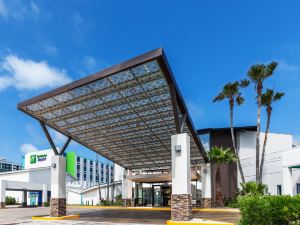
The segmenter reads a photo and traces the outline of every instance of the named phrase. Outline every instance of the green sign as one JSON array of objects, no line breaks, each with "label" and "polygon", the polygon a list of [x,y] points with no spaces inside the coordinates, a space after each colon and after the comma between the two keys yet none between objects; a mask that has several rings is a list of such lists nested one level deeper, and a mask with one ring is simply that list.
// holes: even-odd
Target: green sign
[{"label": "green sign", "polygon": [[47,157],[47,154],[33,154],[35,155],[30,155],[30,164],[36,164],[38,162],[46,161]]},{"label": "green sign", "polygon": [[31,155],[30,158],[30,164],[35,164],[36,162],[36,155]]}]

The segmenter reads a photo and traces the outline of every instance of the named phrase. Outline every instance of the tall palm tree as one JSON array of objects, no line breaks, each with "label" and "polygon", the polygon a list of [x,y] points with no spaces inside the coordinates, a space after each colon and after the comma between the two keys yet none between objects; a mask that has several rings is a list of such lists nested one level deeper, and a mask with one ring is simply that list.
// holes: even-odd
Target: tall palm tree
[{"label": "tall palm tree", "polygon": [[223,147],[218,147],[214,146],[216,147],[212,147],[208,155],[211,162],[212,163],[217,165],[216,178],[216,206],[219,207],[224,207],[224,197],[221,188],[221,173],[220,175],[221,165],[224,164],[229,164],[237,161],[236,155],[234,154],[230,148],[223,149]]},{"label": "tall palm tree", "polygon": [[262,106],[266,107],[267,117],[267,122],[266,129],[263,146],[261,160],[260,166],[259,181],[262,182],[262,177],[263,169],[265,154],[266,145],[269,131],[270,123],[271,116],[273,108],[272,107],[273,102],[278,101],[284,96],[284,93],[280,92],[276,92],[275,94],[273,89],[267,89],[265,93],[262,94],[261,98],[261,102]]},{"label": "tall palm tree", "polygon": [[224,100],[225,98],[228,99],[230,108],[230,123],[231,133],[233,148],[238,160],[237,161],[238,166],[240,173],[242,183],[245,183],[245,180],[243,170],[241,165],[239,156],[239,152],[237,151],[235,138],[233,124],[233,112],[235,104],[235,102],[238,106],[243,104],[245,100],[244,99],[241,95],[240,88],[244,88],[248,86],[250,81],[246,80],[242,80],[240,81],[236,81],[232,83],[228,83],[223,87],[221,91],[213,100],[213,102],[218,102]]},{"label": "tall palm tree", "polygon": [[256,143],[256,182],[259,182],[259,172],[260,152],[260,129],[261,123],[260,119],[261,109],[261,98],[263,87],[263,82],[268,78],[273,75],[274,70],[277,68],[278,64],[277,62],[271,62],[271,63],[267,65],[261,64],[254,65],[250,67],[247,74],[251,81],[254,83],[257,94],[257,98],[256,96],[258,108],[257,109],[257,122]]}]

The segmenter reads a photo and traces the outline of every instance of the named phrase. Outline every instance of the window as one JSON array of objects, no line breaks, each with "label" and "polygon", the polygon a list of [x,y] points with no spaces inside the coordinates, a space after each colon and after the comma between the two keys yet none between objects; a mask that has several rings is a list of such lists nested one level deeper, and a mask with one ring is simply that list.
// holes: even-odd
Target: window
[{"label": "window", "polygon": [[300,194],[300,183],[297,183],[296,186],[296,190],[297,194]]},{"label": "window", "polygon": [[80,180],[80,173],[78,171],[77,176],[77,180]]},{"label": "window", "polygon": [[277,185],[277,195],[282,195],[282,186],[281,185]]},{"label": "window", "polygon": [[78,155],[77,160],[77,164],[80,164],[80,157]]},{"label": "window", "polygon": [[93,180],[93,176],[94,175],[90,174],[90,179],[91,183]]},{"label": "window", "polygon": [[84,177],[84,181],[86,181],[86,176],[88,175],[84,174],[83,179]]}]

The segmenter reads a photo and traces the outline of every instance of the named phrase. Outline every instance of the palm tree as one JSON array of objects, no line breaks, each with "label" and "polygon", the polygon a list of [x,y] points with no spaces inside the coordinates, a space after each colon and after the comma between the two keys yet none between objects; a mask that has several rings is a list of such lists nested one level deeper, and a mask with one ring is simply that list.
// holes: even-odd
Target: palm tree
[{"label": "palm tree", "polygon": [[251,182],[241,183],[242,191],[241,190],[243,196],[244,195],[253,194],[264,195],[266,192],[267,185],[266,187],[266,185],[261,183],[257,183],[253,181],[249,181]]},{"label": "palm tree", "polygon": [[256,182],[259,182],[259,172],[260,152],[260,128],[261,120],[260,122],[261,106],[261,98],[263,87],[263,82],[268,78],[273,75],[274,70],[275,70],[279,63],[275,62],[271,62],[271,63],[267,65],[261,64],[254,65],[250,67],[247,74],[250,79],[254,84],[256,89],[257,95],[256,100],[257,98],[257,103],[258,107],[257,112],[257,122],[256,143]]},{"label": "palm tree", "polygon": [[221,165],[224,164],[229,164],[237,161],[236,155],[234,154],[230,148],[223,149],[223,147],[217,147],[215,146],[214,148],[213,146],[208,154],[209,157],[211,162],[212,163],[217,165],[216,178],[216,206],[219,207],[224,207],[224,197],[221,188],[221,173],[220,175]]},{"label": "palm tree", "polygon": [[221,92],[213,99],[213,102],[218,102],[224,100],[225,98],[229,100],[230,112],[230,123],[232,142],[234,150],[234,151],[237,157],[237,162],[241,177],[242,183],[245,183],[245,179],[239,156],[239,152],[237,151],[235,138],[233,124],[233,111],[235,103],[239,106],[243,104],[245,100],[244,99],[241,95],[240,90],[240,88],[244,88],[248,86],[250,81],[246,80],[242,80],[240,81],[236,81],[232,83],[228,83],[223,87]]},{"label": "palm tree", "polygon": [[262,182],[262,177],[264,161],[266,145],[269,131],[271,115],[273,109],[272,106],[273,102],[278,101],[284,96],[284,93],[280,92],[276,92],[275,94],[273,89],[267,89],[265,93],[262,94],[261,98],[261,102],[262,106],[266,107],[267,117],[267,122],[266,129],[263,146],[261,160],[260,166],[259,181]]}]

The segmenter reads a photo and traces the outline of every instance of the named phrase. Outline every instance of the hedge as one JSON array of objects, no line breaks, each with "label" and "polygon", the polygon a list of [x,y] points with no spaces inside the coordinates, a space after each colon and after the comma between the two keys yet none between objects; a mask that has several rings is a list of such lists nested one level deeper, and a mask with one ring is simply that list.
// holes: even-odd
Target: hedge
[{"label": "hedge", "polygon": [[288,196],[284,195],[280,196],[270,196],[249,195],[245,196],[241,196],[238,200],[242,217],[238,225],[300,225],[300,195],[292,196]]},{"label": "hedge", "polygon": [[8,205],[12,205],[16,204],[16,199],[14,197],[6,196],[5,200],[5,204]]}]

